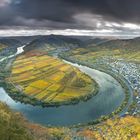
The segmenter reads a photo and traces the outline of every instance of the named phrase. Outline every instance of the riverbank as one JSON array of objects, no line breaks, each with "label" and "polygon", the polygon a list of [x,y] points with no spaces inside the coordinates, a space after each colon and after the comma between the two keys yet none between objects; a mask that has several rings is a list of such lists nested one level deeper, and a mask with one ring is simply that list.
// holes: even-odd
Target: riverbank
[{"label": "riverbank", "polygon": [[[35,106],[42,106],[43,108],[48,107],[57,107],[69,105],[75,105],[79,103],[80,102],[85,102],[87,101],[98,94],[99,89],[98,84],[94,84],[95,87],[93,92],[89,93],[88,94],[84,96],[80,96],[79,98],[74,98],[71,100],[69,100],[62,102],[49,103],[49,102],[46,103],[42,101],[40,101],[33,97],[31,97],[17,90],[12,84],[8,84],[3,82],[4,83],[0,83],[0,86],[4,87],[4,88],[9,95],[13,99],[16,101],[18,101],[25,104],[29,104]],[[14,91],[14,95],[13,93]]]},{"label": "riverbank", "polygon": [[[123,116],[125,113],[126,111],[127,113],[130,104],[129,103],[129,99],[133,97],[131,97],[132,95],[132,90],[130,86],[129,86],[127,81],[125,81],[127,80],[121,77],[122,76],[116,75],[117,74],[111,72],[111,71],[106,70],[108,69],[104,69],[100,67],[96,67],[89,64],[83,62],[79,62],[78,60],[78,62],[68,58],[69,57],[62,56],[64,55],[59,55],[60,58],[76,64],[81,65],[87,66],[93,69],[95,69],[101,71],[110,75],[120,83],[123,89],[125,94],[125,98],[122,104],[114,111],[110,114],[105,116],[103,116],[100,118],[94,121],[89,122],[88,125],[96,124],[106,120],[110,118],[115,116],[116,115],[120,114],[120,116]],[[79,125],[73,127],[79,127],[87,125],[85,124],[77,124]],[[125,109],[125,112],[123,110]],[[124,108],[128,108],[126,109]]]},{"label": "riverbank", "polygon": [[[11,77],[11,71],[8,71],[4,70],[6,66],[5,65],[10,65],[8,61],[7,64],[5,63],[4,67],[2,68],[3,70],[3,75],[5,75],[5,77],[3,79],[3,85],[8,94],[14,99],[14,100],[19,101],[26,104],[30,104],[34,106],[51,107],[58,107],[64,105],[68,105],[73,104],[73,105],[77,104],[81,101],[85,102],[90,99],[94,96],[96,96],[99,90],[99,87],[97,83],[94,79],[89,77],[88,74],[83,74],[77,69],[73,69],[73,71],[75,74],[74,78],[75,77],[77,81],[73,82],[71,82],[71,85],[77,84],[77,85],[72,87],[72,88],[74,87],[80,90],[77,90],[77,94],[78,92],[79,94],[78,97],[75,97],[69,98],[63,101],[63,99],[60,103],[60,101],[50,102],[52,101],[45,102],[44,100],[40,100],[34,96],[29,96],[29,95],[24,93],[24,91],[20,90],[22,89],[17,86],[7,77]],[[83,91],[87,94],[84,94],[80,93],[80,91],[83,92],[79,89],[83,89]],[[67,76],[64,80],[66,79],[69,80],[69,77],[72,78],[68,75],[69,76],[67,79]],[[63,86],[65,86],[65,83],[62,83],[62,86]],[[62,87],[61,88],[59,92],[61,92],[61,89],[63,89],[63,87]],[[82,74],[80,75],[78,75],[78,72]],[[66,66],[71,66],[67,64],[66,64]],[[88,83],[86,85],[86,79]],[[54,75],[57,76],[58,78],[58,75]],[[12,69],[10,68],[9,68],[10,70]],[[77,76],[76,74],[77,71]],[[43,76],[42,78],[44,78]],[[83,77],[83,81],[82,79]],[[60,81],[62,81],[63,79]],[[68,80],[67,82],[69,82]],[[67,96],[69,96],[68,94]],[[90,89],[87,89],[88,88]]]},{"label": "riverbank", "polygon": [[[61,139],[59,140],[84,139],[90,139],[90,140],[94,139],[98,139],[102,140],[111,138],[116,139],[124,139],[124,136],[130,139],[130,138],[139,139],[140,134],[139,130],[140,122],[140,118],[138,117],[127,116],[123,118],[116,118],[108,120],[100,124],[87,126],[80,128],[71,128],[71,129],[67,127],[49,127],[51,126],[44,127],[38,124],[30,122],[21,114],[10,109],[7,105],[0,102],[0,111],[1,109],[0,118],[1,118],[0,125],[0,138],[3,140],[11,139],[14,140],[39,140],[37,139],[43,140],[47,140],[45,139],[52,140],[56,140]],[[106,135],[103,134],[107,133],[106,134]],[[7,132],[8,129],[8,134]],[[130,130],[132,131],[127,131]]]}]

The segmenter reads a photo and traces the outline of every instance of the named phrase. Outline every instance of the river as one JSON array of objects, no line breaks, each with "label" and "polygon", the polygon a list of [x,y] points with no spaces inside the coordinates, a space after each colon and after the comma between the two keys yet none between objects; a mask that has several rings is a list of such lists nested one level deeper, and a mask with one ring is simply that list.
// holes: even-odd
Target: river
[{"label": "river", "polygon": [[[95,120],[102,116],[103,115],[108,115],[120,106],[125,98],[124,90],[123,89],[119,83],[111,76],[103,72],[84,66],[72,63],[65,61],[65,62],[70,64],[80,69],[80,70],[88,75],[96,81],[99,85],[99,93],[95,96],[89,100],[85,102],[79,102],[81,103],[75,105],[61,106],[57,108],[55,107],[42,108],[41,106],[35,106],[29,105],[14,101],[3,88],[4,87],[0,87],[0,101],[5,102],[10,108],[20,112],[30,121],[36,123],[38,123],[44,125],[49,125],[47,124],[58,126],[63,126],[72,125],[80,123],[86,123],[90,121]],[[12,57],[21,53],[25,50],[22,49],[26,46],[21,46],[23,47],[18,48],[16,54],[12,56]],[[127,106],[123,111],[124,114],[127,110]],[[128,102],[131,102],[131,98],[130,101]],[[8,57],[11,58],[11,56]]]}]

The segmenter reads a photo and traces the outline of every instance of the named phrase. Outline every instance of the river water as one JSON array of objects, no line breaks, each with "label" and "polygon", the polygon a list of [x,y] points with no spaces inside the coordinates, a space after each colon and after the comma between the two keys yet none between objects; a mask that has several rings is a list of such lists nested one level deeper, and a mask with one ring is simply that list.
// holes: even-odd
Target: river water
[{"label": "river water", "polygon": [[[79,68],[80,70],[88,75],[96,81],[99,85],[99,93],[95,96],[86,102],[79,102],[81,103],[75,105],[61,106],[57,108],[55,107],[42,108],[41,106],[35,106],[29,105],[14,101],[6,92],[1,86],[0,89],[0,101],[2,101],[6,103],[11,108],[24,114],[25,117],[32,122],[37,123],[44,125],[49,125],[47,124],[58,126],[56,125],[63,126],[72,125],[80,123],[86,123],[90,121],[95,120],[104,115],[110,114],[112,112],[117,108],[118,108],[125,98],[125,96],[124,91],[119,83],[111,76],[103,72],[83,66],[76,64],[71,63],[66,61],[66,63],[69,63],[74,66]],[[19,48],[18,47],[16,55],[22,53],[23,51],[23,47],[25,46],[23,46]],[[124,112],[126,111],[125,109]]]}]

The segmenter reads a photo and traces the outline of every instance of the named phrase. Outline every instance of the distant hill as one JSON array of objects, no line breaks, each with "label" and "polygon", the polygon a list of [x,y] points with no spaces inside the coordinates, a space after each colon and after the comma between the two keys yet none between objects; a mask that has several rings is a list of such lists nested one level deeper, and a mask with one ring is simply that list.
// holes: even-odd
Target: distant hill
[{"label": "distant hill", "polygon": [[95,39],[90,39],[84,42],[88,45],[92,45],[90,44],[95,45],[97,45],[102,44],[110,40],[108,39],[102,38],[104,39],[100,38],[93,38]]},{"label": "distant hill", "polygon": [[65,48],[63,49],[69,48],[67,49],[72,48],[76,48],[80,47],[84,45],[84,42],[79,39],[73,38],[67,36],[55,35],[50,35],[48,36],[42,36],[34,40],[28,45],[26,46],[25,51],[26,51],[38,48],[44,47],[45,45],[49,45],[55,48],[63,48],[61,49]]},{"label": "distant hill", "polygon": [[13,46],[17,47],[18,46],[31,42],[25,49],[26,50],[31,50],[37,47],[37,48],[39,47],[40,48],[47,44],[53,47],[58,48],[64,48],[71,49],[81,47],[85,47],[97,49],[102,49],[106,48],[111,49],[122,48],[132,50],[136,50],[140,48],[140,39],[139,37],[132,39],[112,39],[114,38],[93,37],[85,36],[87,37],[81,36],[72,36],[54,35],[49,35],[43,36],[40,35],[36,36],[24,36],[10,37],[0,38],[0,43],[6,45],[10,47]]},{"label": "distant hill", "polygon": [[106,49],[117,49],[117,48],[119,49],[131,51],[135,51],[140,50],[140,38],[136,38],[134,39],[126,39],[128,40],[121,39],[111,40],[105,41],[102,43],[100,43],[96,45],[95,45],[94,41],[93,43],[91,42],[88,47],[89,48],[91,48],[96,50],[97,48],[97,50]]},{"label": "distant hill", "polygon": [[8,47],[17,47],[21,45],[21,42],[15,39],[10,39],[2,38],[4,39],[0,39],[0,43],[6,45]]},{"label": "distant hill", "polygon": [[37,35],[39,36],[20,36],[14,37],[16,36],[12,37],[5,37],[0,39],[14,40],[17,40],[21,42],[23,44],[25,44],[34,40],[41,37],[42,36]]},{"label": "distant hill", "polygon": [[0,57],[3,56],[1,57],[11,55],[15,53],[16,53],[17,49],[16,48],[21,46],[23,44],[21,42],[15,39],[10,39],[2,38],[4,39],[0,39]]}]

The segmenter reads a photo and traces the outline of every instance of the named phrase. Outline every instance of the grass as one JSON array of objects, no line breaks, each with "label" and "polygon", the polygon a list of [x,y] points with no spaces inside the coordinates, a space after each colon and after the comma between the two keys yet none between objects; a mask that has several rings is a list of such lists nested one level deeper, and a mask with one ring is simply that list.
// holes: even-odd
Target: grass
[{"label": "grass", "polygon": [[28,96],[26,97],[34,98],[38,101],[40,101],[44,103],[55,104],[60,103],[58,104],[69,102],[76,99],[80,100],[84,97],[94,94],[94,89],[96,89],[96,84],[93,79],[83,73],[76,68],[70,65],[65,63],[59,59],[55,58],[52,57],[45,54],[39,53],[36,51],[31,51],[26,53],[25,53],[17,57],[12,66],[12,68],[10,76],[7,81],[13,84],[15,88],[16,88],[21,91],[20,92]]}]

